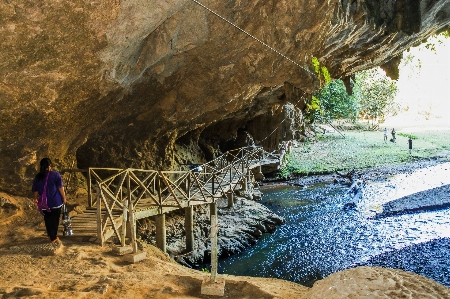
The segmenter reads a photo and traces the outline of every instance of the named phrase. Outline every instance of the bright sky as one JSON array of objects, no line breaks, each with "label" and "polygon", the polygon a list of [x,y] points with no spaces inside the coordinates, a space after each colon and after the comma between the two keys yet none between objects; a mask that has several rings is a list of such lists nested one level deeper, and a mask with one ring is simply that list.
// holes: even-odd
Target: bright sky
[{"label": "bright sky", "polygon": [[[403,56],[403,60],[400,66],[400,77],[397,84],[399,91],[396,97],[395,101],[402,105],[407,110],[403,112],[397,117],[387,120],[390,122],[428,122],[439,123],[450,126],[450,38],[445,39],[441,37],[442,43],[434,42],[436,50],[435,52],[425,48],[424,45],[410,49],[410,52],[405,52]],[[410,63],[405,64],[405,58],[411,53],[414,57]]]}]

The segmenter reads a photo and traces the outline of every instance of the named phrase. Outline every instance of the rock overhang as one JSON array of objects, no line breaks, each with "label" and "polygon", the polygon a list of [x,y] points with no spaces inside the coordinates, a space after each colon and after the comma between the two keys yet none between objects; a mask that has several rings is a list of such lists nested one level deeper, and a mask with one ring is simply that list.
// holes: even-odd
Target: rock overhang
[{"label": "rock overhang", "polygon": [[[266,2],[254,1],[235,1],[224,3],[201,1],[204,7],[192,0],[145,1],[141,0],[122,2],[117,0],[84,2],[80,1],[46,3],[31,0],[2,2],[0,27],[2,63],[0,86],[1,110],[1,190],[24,193],[36,169],[39,158],[50,156],[61,169],[76,160],[79,167],[98,166],[145,167],[171,167],[177,140],[185,136],[204,147],[214,139],[232,135],[242,126],[260,131],[259,136],[272,131],[279,121],[267,121],[284,103],[291,102],[301,109],[312,93],[319,88],[319,82],[313,75],[311,59],[314,55],[327,67],[334,78],[349,78],[357,71],[381,65],[394,77],[400,53],[436,32],[448,29],[450,22],[450,1],[334,1],[315,0]],[[225,21],[225,19],[249,33],[253,38]]]}]

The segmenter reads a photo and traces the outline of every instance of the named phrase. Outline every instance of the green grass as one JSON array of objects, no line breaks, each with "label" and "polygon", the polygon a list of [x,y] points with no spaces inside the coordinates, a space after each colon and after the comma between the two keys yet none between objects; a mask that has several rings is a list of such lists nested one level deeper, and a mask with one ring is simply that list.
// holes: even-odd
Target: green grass
[{"label": "green grass", "polygon": [[[286,156],[287,162],[285,167],[281,170],[280,175],[284,177],[291,175],[298,175],[324,173],[340,170],[360,169],[377,166],[399,164],[407,162],[411,162],[417,159],[437,157],[444,157],[444,159],[450,159],[450,128],[442,128],[436,131],[419,129],[415,131],[405,129],[397,130],[397,138],[396,143],[389,142],[383,142],[383,132],[361,131],[344,131],[345,139],[337,133],[328,133],[314,141],[299,143],[298,147],[292,149],[291,153]],[[408,136],[414,136],[412,155],[409,154],[408,141]]]},{"label": "green grass", "polygon": [[412,134],[404,133],[398,133],[399,136],[402,136],[408,138],[410,137],[413,141],[414,140],[418,139],[418,137]]}]

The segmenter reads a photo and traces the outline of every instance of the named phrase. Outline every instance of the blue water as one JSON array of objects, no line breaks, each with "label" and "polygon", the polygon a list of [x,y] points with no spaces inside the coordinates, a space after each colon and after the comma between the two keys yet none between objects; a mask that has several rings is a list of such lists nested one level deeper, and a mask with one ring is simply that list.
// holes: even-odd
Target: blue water
[{"label": "blue water", "polygon": [[[360,210],[343,211],[343,206],[349,199],[345,195],[346,187],[322,185],[304,189],[296,187],[278,187],[264,190],[263,204],[287,221],[272,234],[265,234],[254,246],[239,254],[219,261],[219,273],[279,278],[310,286],[317,280],[325,277],[335,272],[360,265],[372,265],[402,269],[426,276],[450,287],[450,208],[375,219],[371,218],[371,212]],[[367,206],[371,200],[362,198],[358,206]]]}]

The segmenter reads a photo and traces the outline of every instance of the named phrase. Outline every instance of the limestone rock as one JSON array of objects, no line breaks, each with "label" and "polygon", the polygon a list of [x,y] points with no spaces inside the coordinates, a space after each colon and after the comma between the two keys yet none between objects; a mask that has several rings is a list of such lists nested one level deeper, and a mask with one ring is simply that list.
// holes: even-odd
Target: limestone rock
[{"label": "limestone rock", "polygon": [[336,299],[359,298],[369,298],[373,299],[382,298],[428,298],[439,299],[450,298],[450,289],[434,281],[412,273],[394,269],[390,269],[371,267],[357,267],[359,268],[350,269],[335,273],[322,280],[317,281],[303,298],[314,299],[331,298]]},{"label": "limestone rock", "polygon": [[[68,168],[76,161],[75,167],[128,167],[158,169],[178,168],[180,163],[198,162],[187,160],[206,158],[211,149],[235,139],[240,127],[266,146],[276,146],[279,140],[301,132],[301,125],[284,122],[283,106],[289,102],[301,111],[320,83],[312,70],[311,58],[316,56],[335,78],[348,77],[358,71],[380,65],[388,66],[388,72],[395,75],[395,59],[406,49],[425,39],[435,32],[447,29],[450,23],[450,0],[398,1],[359,0],[325,1],[321,0],[281,1],[201,1],[210,11],[193,1],[170,0],[164,1],[148,0],[61,1],[11,0],[0,3],[0,166],[0,189],[17,194],[29,194],[29,187],[42,157],[52,157],[56,169]],[[176,150],[192,144],[192,156],[177,155]],[[274,135],[264,140],[276,128]]]}]

